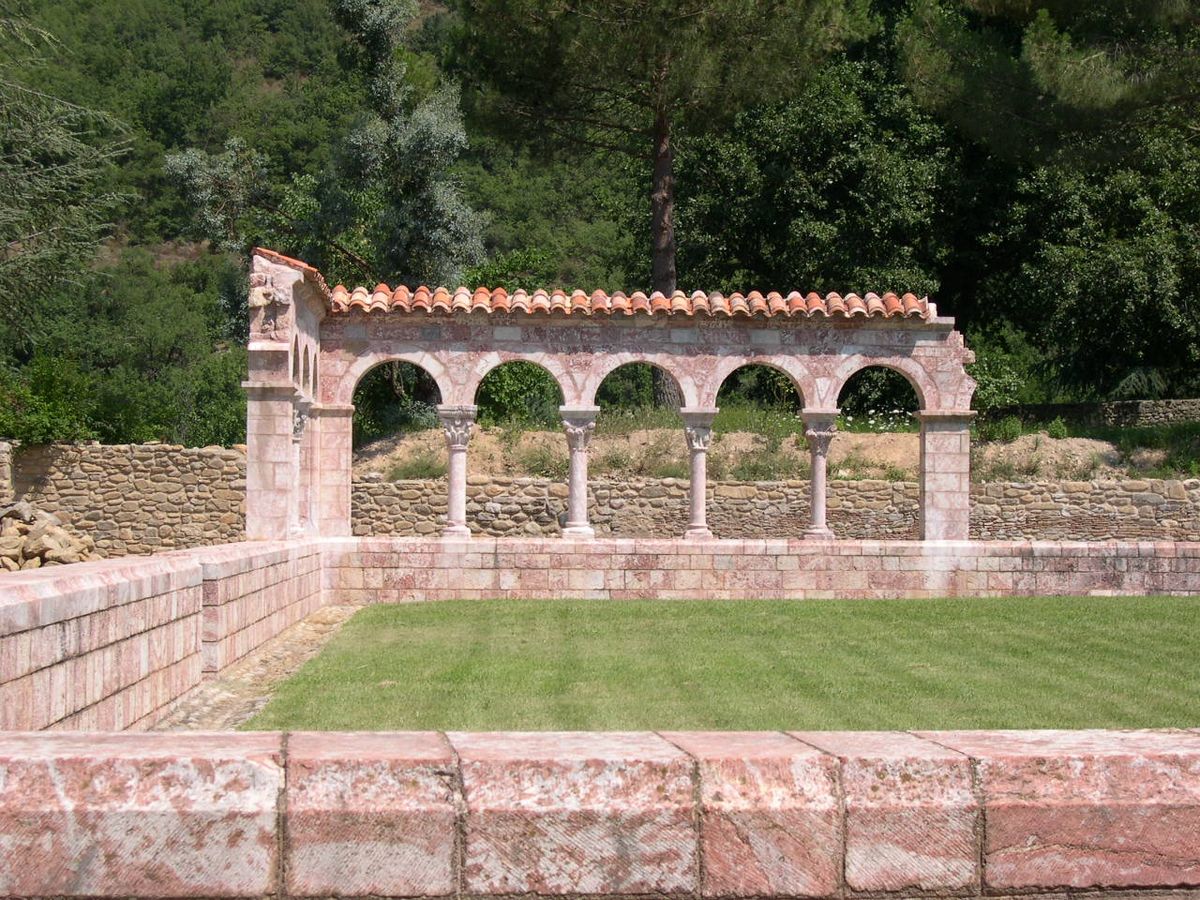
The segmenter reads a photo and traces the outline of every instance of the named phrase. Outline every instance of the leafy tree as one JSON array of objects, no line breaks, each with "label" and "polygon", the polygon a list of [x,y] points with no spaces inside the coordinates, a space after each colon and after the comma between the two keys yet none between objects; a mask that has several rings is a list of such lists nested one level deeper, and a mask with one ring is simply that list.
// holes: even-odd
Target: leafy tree
[{"label": "leafy tree", "polygon": [[[458,0],[473,71],[484,74],[499,92],[498,113],[523,129],[536,143],[549,139],[628,154],[650,165],[652,288],[669,293],[676,289],[674,163],[676,137],[714,131],[739,109],[758,100],[779,97],[830,51],[869,29],[865,2],[848,0]],[[513,52],[537,64],[513,64]]]},{"label": "leafy tree", "polygon": [[908,80],[919,97],[970,134],[1000,152],[1022,158],[1045,156],[1073,142],[1073,150],[1108,151],[1122,144],[1122,126],[1150,120],[1194,123],[1200,100],[1200,14],[1193,3],[1179,0],[1047,0],[1035,4],[1024,0],[916,0],[899,33]]},{"label": "leafy tree", "polygon": [[0,197],[0,298],[0,319],[11,332],[7,341],[28,336],[33,317],[33,298],[75,276],[86,265],[110,227],[110,217],[124,197],[106,186],[114,164],[124,148],[112,137],[118,126],[104,115],[37,89],[29,84],[28,73],[44,62],[41,54],[58,50],[58,45],[48,33],[30,24],[11,0],[0,0]]},{"label": "leafy tree", "polygon": [[455,88],[441,85],[418,97],[407,77],[403,37],[417,10],[409,0],[332,0],[334,14],[352,39],[342,56],[343,67],[365,96],[367,109],[332,151],[330,165],[319,175],[299,175],[282,187],[266,177],[270,160],[243,141],[234,139],[217,155],[194,149],[167,156],[167,170],[197,210],[198,231],[224,247],[245,250],[252,243],[267,242],[312,260],[333,277],[379,278],[408,283],[453,280],[482,255],[479,217],[463,201],[450,167],[467,146]]}]

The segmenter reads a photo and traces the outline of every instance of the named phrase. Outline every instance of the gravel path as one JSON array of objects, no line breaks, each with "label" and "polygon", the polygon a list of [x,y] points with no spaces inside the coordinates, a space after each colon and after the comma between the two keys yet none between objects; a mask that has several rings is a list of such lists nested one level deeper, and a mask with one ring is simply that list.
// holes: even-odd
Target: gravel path
[{"label": "gravel path", "polygon": [[212,681],[205,682],[186,695],[178,705],[151,729],[160,731],[213,730],[233,730],[246,722],[265,706],[277,685],[292,675],[308,660],[315,656],[350,617],[362,607],[354,605],[335,605],[319,609],[250,653]]}]

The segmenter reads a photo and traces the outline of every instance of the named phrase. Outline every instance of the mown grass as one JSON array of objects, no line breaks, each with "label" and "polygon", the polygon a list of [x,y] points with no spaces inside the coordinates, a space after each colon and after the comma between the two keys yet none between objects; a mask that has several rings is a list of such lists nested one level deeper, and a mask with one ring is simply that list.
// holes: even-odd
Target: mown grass
[{"label": "mown grass", "polygon": [[245,727],[255,729],[381,730],[398,729],[822,729],[1166,727],[1200,725],[1200,671],[1194,650],[1200,637],[1200,601],[1152,597],[965,600],[682,602],[468,601],[369,607],[358,613],[319,655],[280,688],[267,707]]}]

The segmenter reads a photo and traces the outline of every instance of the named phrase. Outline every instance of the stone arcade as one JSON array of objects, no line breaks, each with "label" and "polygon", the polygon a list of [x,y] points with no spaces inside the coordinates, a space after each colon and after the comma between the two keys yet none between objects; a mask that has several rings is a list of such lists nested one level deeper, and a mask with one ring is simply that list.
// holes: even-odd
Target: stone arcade
[{"label": "stone arcade", "polygon": [[598,414],[595,395],[604,377],[621,365],[635,362],[656,365],[674,379],[685,405],[680,409],[691,454],[690,538],[712,537],[706,521],[706,457],[720,384],[740,366],[767,364],[789,376],[804,400],[803,417],[811,455],[811,521],[806,537],[834,538],[826,523],[826,455],[835,429],[838,396],[848,379],[866,366],[884,366],[901,372],[914,387],[921,405],[920,534],[924,540],[963,540],[969,536],[969,406],[975,384],[963,367],[974,359],[949,317],[939,317],[934,303],[910,295],[732,295],[554,294],[458,289],[329,288],[317,271],[306,264],[262,249],[255,251],[252,270],[247,489],[247,538],[350,535],[352,397],[359,381],[373,366],[401,360],[423,367],[437,382],[443,401],[438,410],[449,449],[447,537],[469,537],[466,515],[467,459],[478,385],[490,370],[517,359],[538,364],[552,375],[563,393],[562,420],[569,448],[568,511],[563,537],[592,537],[587,508],[588,443]]}]

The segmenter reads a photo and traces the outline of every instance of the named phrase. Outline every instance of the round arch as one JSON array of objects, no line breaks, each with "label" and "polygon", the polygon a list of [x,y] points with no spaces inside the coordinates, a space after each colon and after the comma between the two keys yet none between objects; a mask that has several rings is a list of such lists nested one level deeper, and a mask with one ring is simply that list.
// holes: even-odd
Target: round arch
[{"label": "round arch", "polygon": [[768,369],[783,376],[799,400],[799,408],[803,409],[807,404],[807,399],[802,385],[791,371],[775,362],[770,360],[754,360],[742,360],[736,365],[729,367],[716,384],[713,406],[720,406],[719,400],[721,392],[736,374],[746,369],[757,368]]},{"label": "round arch", "polygon": [[351,405],[357,387],[367,373],[381,365],[390,362],[403,362],[412,364],[425,371],[431,376],[437,386],[442,403],[452,403],[456,396],[445,365],[437,358],[423,351],[376,352],[362,355],[356,359],[337,381],[334,393],[334,402],[339,405]]},{"label": "round arch", "polygon": [[303,349],[303,361],[300,386],[302,391],[312,394],[313,390],[312,374],[311,369],[311,355],[309,346],[305,345]]},{"label": "round arch", "polygon": [[627,353],[616,353],[605,356],[603,365],[596,367],[589,371],[581,399],[584,406],[596,405],[597,394],[604,381],[617,370],[627,365],[640,364],[651,366],[663,372],[671,378],[679,392],[684,407],[697,406],[698,389],[693,379],[680,371],[674,364],[674,360],[666,360],[661,357]]},{"label": "round arch", "polygon": [[476,363],[466,378],[462,388],[462,395],[467,403],[474,403],[478,395],[481,384],[488,375],[503,366],[516,362],[520,362],[534,365],[546,372],[557,386],[561,403],[568,404],[572,402],[576,392],[571,389],[573,385],[568,373],[560,361],[552,355],[532,355],[503,351],[492,351],[482,356]]},{"label": "round arch", "polygon": [[[522,421],[542,423],[556,428],[559,420],[559,408],[565,404],[565,395],[561,381],[543,361],[524,358],[513,358],[490,366],[476,381],[472,402],[478,409],[480,419],[494,421],[501,417],[498,413],[506,413],[508,417]],[[539,386],[537,378],[521,377],[520,370],[526,367],[537,370],[545,378]],[[516,383],[503,384],[505,370],[516,378]],[[522,395],[521,403],[514,402],[513,395],[519,391]],[[522,406],[517,410],[500,408]],[[552,386],[553,394],[547,389]]]},{"label": "round arch", "polygon": [[301,384],[300,378],[301,364],[301,359],[299,335],[294,335],[291,353],[291,368],[293,385],[299,388]]},{"label": "round arch", "polygon": [[731,375],[739,369],[753,365],[761,365],[777,370],[788,377],[805,406],[813,405],[817,394],[811,373],[797,357],[757,356],[740,356],[738,357],[724,357],[717,360],[699,393],[696,405],[702,407],[713,407],[717,405],[717,398],[721,388]]},{"label": "round arch", "polygon": [[855,375],[870,368],[884,368],[900,373],[912,388],[917,398],[919,411],[937,408],[937,389],[922,366],[908,357],[886,358],[855,356],[847,358],[837,369],[834,375],[835,389],[830,393],[835,403],[839,403],[846,386]]}]

